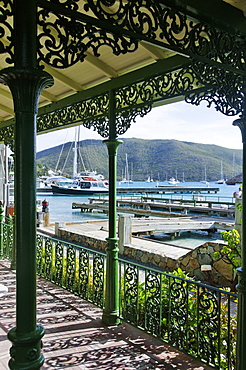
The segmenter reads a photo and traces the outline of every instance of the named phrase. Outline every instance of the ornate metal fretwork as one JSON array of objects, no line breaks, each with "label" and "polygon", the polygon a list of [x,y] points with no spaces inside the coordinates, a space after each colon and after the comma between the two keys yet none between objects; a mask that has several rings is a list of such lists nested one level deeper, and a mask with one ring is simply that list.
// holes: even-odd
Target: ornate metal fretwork
[{"label": "ornate metal fretwork", "polygon": [[104,282],[105,268],[105,260],[103,256],[98,254],[94,254],[93,257],[93,302],[100,307],[103,307],[104,302],[103,301]]},{"label": "ornate metal fretwork", "polygon": [[89,267],[89,252],[81,249],[79,251],[79,283],[77,288],[79,294],[82,298],[87,299],[89,298],[89,274],[90,276]]},{"label": "ornate metal fretwork", "polygon": [[44,254],[43,239],[40,234],[37,235],[36,244],[36,249],[37,267],[37,275],[38,273],[41,277],[43,274],[43,273],[42,269],[44,265],[44,261],[43,256]]},{"label": "ornate metal fretwork", "polygon": [[185,344],[187,344],[187,331],[188,321],[187,323],[188,315],[188,311],[187,307],[188,295],[187,283],[181,280],[177,279],[172,281],[170,285],[170,305],[169,309],[170,313],[170,322],[169,324],[171,329],[169,332],[169,341],[174,345],[180,348],[184,347]]},{"label": "ornate metal fretwork", "polygon": [[134,263],[125,262],[121,261],[122,264],[120,269],[123,289],[122,293],[121,302],[122,316],[126,321],[163,339],[183,351],[197,356],[207,363],[219,368],[221,363],[221,359],[225,354],[231,343],[220,343],[219,337],[228,338],[228,326],[222,327],[221,324],[222,313],[229,313],[226,297],[221,298],[224,292],[196,282],[178,277],[155,271],[148,268],[136,266]]},{"label": "ornate metal fretwork", "polygon": [[199,314],[198,329],[199,333],[203,333],[199,337],[199,345],[201,349],[201,358],[206,359],[207,363],[211,363],[217,365],[216,357],[218,345],[219,338],[218,331],[219,326],[218,309],[218,297],[206,288],[200,288],[199,291]]},{"label": "ornate metal fretwork", "polygon": [[145,326],[148,331],[156,335],[160,335],[161,329],[160,324],[161,302],[161,274],[152,271],[148,271],[146,275],[145,287],[146,293],[146,301]]},{"label": "ornate metal fretwork", "polygon": [[55,244],[55,256],[56,256],[55,260],[55,264],[54,279],[58,285],[62,286],[63,284],[63,272],[64,260],[63,245],[60,241],[56,241]]},{"label": "ornate metal fretwork", "polygon": [[[139,313],[139,303],[141,306],[141,302],[139,302],[138,288],[139,288],[138,284],[139,278],[139,271],[135,267],[130,264],[126,264],[124,270],[124,282],[121,294],[122,296],[122,308],[123,314],[129,323],[137,322],[141,321],[141,310]],[[141,327],[141,322],[140,325]]]},{"label": "ornate metal fretwork", "polygon": [[78,5],[77,3],[81,0],[50,0],[50,2],[57,4],[59,3],[68,8],[74,10],[78,10]]},{"label": "ornate metal fretwork", "polygon": [[75,281],[76,267],[76,248],[73,247],[75,246],[69,245],[68,245],[66,249],[66,279],[65,277],[66,283],[66,288],[71,291],[73,291]]},{"label": "ornate metal fretwork", "polygon": [[[207,101],[209,107],[214,104],[216,109],[226,115],[233,116],[242,113],[244,106],[244,100],[245,92],[243,88],[244,82],[244,78],[238,74],[235,74],[213,66],[194,61],[191,65],[185,67],[179,70],[166,73],[120,88],[115,91],[116,106],[116,132],[117,136],[124,134],[130,126],[137,116],[143,117],[151,110],[154,103],[164,100],[180,96],[185,96],[186,101],[191,104],[198,105],[203,101]],[[109,136],[109,122],[108,118],[109,106],[109,94],[106,93],[40,116],[37,119],[37,128],[38,132],[43,132],[63,126],[69,126],[75,123],[81,122],[87,128],[92,128],[105,138]],[[0,139],[4,140],[6,144],[10,144],[14,137],[13,126],[9,126],[0,130]]]},{"label": "ornate metal fretwork", "polygon": [[[57,13],[50,12],[46,9],[41,9],[38,14],[38,26],[41,31],[38,36],[39,47],[38,48],[38,59],[56,68],[66,68],[84,60],[86,56],[86,52],[89,51],[95,56],[99,58],[100,54],[99,48],[105,45],[112,49],[113,54],[118,55],[128,53],[136,50],[137,46],[137,41],[123,35],[117,33],[115,34],[88,22],[75,19],[76,13],[74,13],[74,17],[67,17]],[[69,1],[64,2],[70,6],[68,7],[76,6],[76,4]]]},{"label": "ornate metal fretwork", "polygon": [[127,109],[123,111],[118,115],[116,119],[117,135],[123,135],[130,127],[132,123],[136,121],[137,116],[143,117],[148,113],[150,112],[152,108],[152,104],[147,104],[143,106],[136,107],[133,109]]},{"label": "ornate metal fretwork", "polygon": [[7,53],[8,55],[5,61],[9,64],[13,63],[13,48],[14,44],[13,31],[13,1],[9,0],[3,0],[1,1],[0,2],[0,54]]},{"label": "ornate metal fretwork", "polygon": [[[137,116],[143,117],[151,110],[154,103],[163,100],[179,96],[186,96],[186,101],[192,104],[199,105],[201,101],[206,100],[209,106],[215,104],[216,109],[226,115],[231,116],[239,114],[243,108],[243,101],[244,97],[242,76],[202,63],[194,62],[194,63],[177,71],[168,72],[130,85],[119,89],[115,91],[116,107],[116,131],[117,135],[121,135],[125,133]],[[96,131],[103,137],[108,137],[109,132],[108,121],[109,98],[108,94],[105,94],[70,106],[42,116],[38,117],[38,131],[43,131],[66,125],[70,125],[75,122],[81,122],[86,128],[92,128]]]},{"label": "ornate metal fretwork", "polygon": [[5,127],[4,127],[0,129],[0,140],[2,143],[3,141],[5,145],[9,146],[13,153],[14,151],[14,125],[9,126]]},{"label": "ornate metal fretwork", "polygon": [[37,128],[39,132],[71,124],[77,122],[82,121],[83,125],[88,128],[92,128],[91,127],[104,137],[106,137],[104,132],[108,130],[107,125],[105,122],[105,117],[107,117],[108,108],[109,102],[108,97],[108,93],[88,100],[78,103],[72,105],[38,117],[37,120]]},{"label": "ornate metal fretwork", "polygon": [[142,0],[132,1],[112,0],[114,1],[100,0],[88,0],[84,7],[85,11],[92,11],[95,15],[99,19],[121,27],[135,33],[136,37],[140,39],[148,39],[167,46],[171,47],[174,51],[178,50],[197,59],[204,58],[217,62],[240,69],[245,71],[245,56],[246,44],[245,39],[241,38],[235,39],[235,36],[217,29],[210,25],[203,23],[196,23],[188,18],[187,15],[165,5],[165,1]]},{"label": "ornate metal fretwork", "polygon": [[[236,322],[235,311],[238,296],[230,292],[179,276],[180,272],[175,272],[171,274],[124,259],[119,257],[119,270],[121,313],[123,320],[145,331],[153,334],[179,349],[203,361],[216,369],[235,369]],[[74,277],[74,282],[70,281],[69,285],[72,292],[79,296],[78,287],[83,287],[82,297],[88,296],[86,298],[97,305],[103,306],[103,293],[105,289],[105,253],[49,237],[38,233],[37,238],[37,260],[38,274],[43,276],[47,280],[52,280],[56,284],[60,285],[60,275],[56,273],[57,268],[63,270],[64,282],[66,282],[67,264],[72,256],[70,269],[73,265],[75,273],[70,274]],[[57,306],[57,301],[55,311],[59,313],[62,307],[73,304],[76,309],[77,313],[66,316],[60,315],[53,317],[41,317],[39,321],[52,324],[59,323],[70,323],[84,315],[79,308],[86,304],[77,297],[63,292],[61,304]],[[39,305],[45,304],[46,313],[54,310],[52,306],[53,300],[44,296],[39,296]],[[3,239],[4,245],[13,242],[13,226],[5,228]],[[9,295],[0,299],[5,308],[7,300],[13,298],[11,291]],[[79,337],[72,339],[73,344],[78,339],[80,345],[89,343],[91,339],[85,338],[84,344]],[[47,290],[49,286],[43,278],[39,285]],[[9,276],[5,275],[6,284],[10,284]],[[63,268],[58,267],[57,262],[60,258]],[[66,346],[66,342],[62,341],[61,345]],[[59,349],[59,344],[53,350]],[[6,257],[11,258],[6,252]],[[70,249],[68,257],[67,250]],[[49,254],[48,259],[45,253]]]},{"label": "ornate metal fretwork", "polygon": [[[106,257],[104,253],[100,253],[95,251],[89,251],[82,247],[65,241],[54,239],[37,234],[37,271],[39,275],[77,294],[82,298],[87,299],[94,303],[100,307],[103,307],[103,303],[105,266],[105,261]],[[12,241],[13,237],[7,229],[6,235],[10,235]]]},{"label": "ornate metal fretwork", "polygon": [[[197,79],[191,67],[185,67],[185,68],[148,79],[142,81],[120,89],[115,92],[116,104],[116,131],[117,135],[121,135],[126,132],[130,126],[131,122],[135,120],[138,115],[142,117],[150,111],[154,102],[173,97],[183,95],[188,91],[193,90],[201,85]],[[38,131],[43,131],[55,128],[61,126],[70,125],[76,122],[81,122],[86,128],[92,128],[96,131],[103,137],[108,137],[109,131],[108,122],[109,96],[105,94],[58,110],[38,117],[37,121],[38,125]]]},{"label": "ornate metal fretwork", "polygon": [[245,108],[244,106],[245,96],[244,86],[246,81],[242,76],[228,72],[222,69],[220,69],[201,63],[194,63],[192,67],[194,72],[201,83],[205,83],[208,87],[206,90],[200,91],[196,91],[186,94],[185,101],[198,106],[202,101],[206,101],[209,107],[214,104],[216,110],[228,116],[233,116],[242,113]]}]

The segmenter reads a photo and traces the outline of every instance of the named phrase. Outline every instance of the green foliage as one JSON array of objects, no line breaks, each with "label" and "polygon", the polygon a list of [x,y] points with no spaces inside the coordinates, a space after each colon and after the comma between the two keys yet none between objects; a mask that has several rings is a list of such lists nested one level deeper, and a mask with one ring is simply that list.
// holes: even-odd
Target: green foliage
[{"label": "green foliage", "polygon": [[41,163],[37,163],[36,169],[37,173],[37,177],[44,176],[48,176],[48,172],[50,168],[46,165]]},{"label": "green foliage", "polygon": [[222,258],[225,263],[231,264],[234,270],[235,271],[239,266],[240,268],[241,258],[240,236],[240,235],[238,231],[234,229],[233,230],[227,231],[222,231],[221,233],[224,240],[224,241],[228,243],[219,251],[221,252],[215,252],[213,256],[217,259]]},{"label": "green foliage", "polygon": [[[146,180],[148,176],[152,176],[154,180],[163,181],[171,177],[175,177],[177,172],[178,179],[182,180],[184,174],[185,181],[199,181],[204,180],[205,165],[208,181],[218,180],[220,178],[221,166],[221,159],[223,159],[224,176],[228,178],[232,177],[232,172],[233,154],[235,154],[234,168],[237,173],[241,172],[241,150],[234,150],[214,145],[199,144],[174,140],[148,140],[132,138],[128,139],[123,139],[123,144],[119,146],[118,153],[118,161],[117,168],[119,181],[124,173],[126,153],[128,156],[128,161],[129,173],[133,180]],[[83,167],[81,162],[79,166],[79,171],[82,171],[84,166],[88,170],[95,170],[108,178],[108,155],[106,145],[100,140],[84,140],[79,143],[80,153],[79,157],[83,159]],[[65,144],[61,155],[62,145],[51,148],[37,153],[37,159],[39,163],[47,165],[53,170],[57,167],[63,174],[72,175],[73,161],[73,143],[70,142]],[[66,161],[65,169],[63,168]]]},{"label": "green foliage", "polygon": [[[189,277],[180,267],[177,271],[172,272],[173,277],[164,274],[160,274],[161,286],[160,285],[161,303],[159,304],[152,298],[158,296],[158,292],[154,284],[151,289],[147,289],[145,282],[138,282],[137,286],[133,287],[133,280],[126,281],[122,277],[120,295],[121,311],[125,320],[155,335],[160,336],[163,340],[176,347],[187,352],[195,357],[201,356],[202,360],[206,360],[206,350],[204,350],[205,343],[219,347],[218,352],[215,349],[213,361],[220,364],[220,369],[228,370],[228,360],[230,363],[230,368],[234,369],[236,358],[236,334],[237,322],[235,314],[232,313],[231,306],[238,302],[226,298],[225,294],[221,291],[220,310],[219,319],[215,307],[217,301],[216,292],[211,300],[211,293],[209,289],[198,287],[194,280]],[[209,320],[211,314],[211,321],[206,330],[197,334],[198,326],[204,322]],[[160,307],[161,313],[161,321],[158,328],[153,324],[155,315],[159,316],[158,310]],[[220,337],[217,337],[214,327],[215,322],[219,321]],[[199,345],[197,340],[198,335],[204,346]],[[206,304],[207,309],[203,312],[204,304]],[[230,312],[230,320],[228,323],[228,316]],[[211,336],[213,336],[213,340],[211,343]],[[201,304],[201,294],[203,302]],[[183,313],[182,317],[179,316]]]}]

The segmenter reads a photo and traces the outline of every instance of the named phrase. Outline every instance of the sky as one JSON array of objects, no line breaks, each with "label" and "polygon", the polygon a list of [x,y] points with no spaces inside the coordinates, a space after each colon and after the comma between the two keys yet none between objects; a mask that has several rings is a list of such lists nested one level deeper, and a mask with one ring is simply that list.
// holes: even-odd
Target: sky
[{"label": "sky", "polygon": [[[138,117],[125,134],[118,138],[166,139],[175,139],[180,141],[184,141],[207,144],[213,144],[232,149],[242,149],[242,139],[240,129],[232,125],[233,121],[239,116],[228,117],[216,111],[214,107],[208,108],[205,103],[197,107],[184,102],[179,102],[154,108],[144,118]],[[75,128],[60,130],[50,133],[38,135],[37,140],[37,151],[39,151],[62,144],[69,141],[73,141],[75,137]],[[95,139],[104,140],[101,136],[91,129],[81,128],[80,133],[80,140],[91,139]]]}]

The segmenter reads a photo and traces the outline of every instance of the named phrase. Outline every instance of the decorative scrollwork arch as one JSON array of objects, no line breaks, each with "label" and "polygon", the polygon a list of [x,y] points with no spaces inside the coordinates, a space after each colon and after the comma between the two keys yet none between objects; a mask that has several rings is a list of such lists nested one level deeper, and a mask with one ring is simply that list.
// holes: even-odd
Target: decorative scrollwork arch
[{"label": "decorative scrollwork arch", "polygon": [[165,5],[165,1],[139,0],[133,2],[120,0],[114,0],[110,1],[106,0],[88,0],[84,7],[85,11],[92,11],[96,17],[105,21],[109,21],[113,24],[124,28],[150,40],[158,41],[175,48],[178,48],[180,52],[184,52],[193,57],[203,57],[207,58],[207,63],[210,60],[240,69],[246,71],[246,51],[246,41],[243,37],[235,39],[235,35],[229,34],[203,22],[197,22],[191,21],[187,15],[175,9],[169,7]]},{"label": "decorative scrollwork arch", "polygon": [[208,104],[208,108],[214,105],[216,110],[228,116],[234,116],[242,113],[245,108],[244,106],[245,96],[245,79],[240,75],[234,74],[218,68],[201,63],[194,62],[192,66],[193,71],[199,81],[209,87],[203,91],[195,91],[186,94],[185,99],[186,102],[198,106],[202,101],[206,101]]},{"label": "decorative scrollwork arch", "polygon": [[46,9],[41,9],[38,13],[38,26],[41,31],[38,36],[38,60],[46,63],[56,68],[66,68],[84,60],[86,56],[86,52],[89,51],[96,57],[100,57],[100,47],[105,45],[109,47],[115,55],[126,54],[124,53],[135,51],[137,48],[137,41],[123,35],[115,34],[111,33],[92,24],[80,21],[73,18],[66,17],[60,14],[50,12]]},{"label": "decorative scrollwork arch", "polygon": [[9,64],[12,64],[14,59],[13,51],[14,47],[13,26],[12,27],[13,21],[13,1],[7,0],[2,0],[0,3],[0,17],[1,21],[0,28],[0,54],[4,54],[4,53],[8,54],[5,61]]}]

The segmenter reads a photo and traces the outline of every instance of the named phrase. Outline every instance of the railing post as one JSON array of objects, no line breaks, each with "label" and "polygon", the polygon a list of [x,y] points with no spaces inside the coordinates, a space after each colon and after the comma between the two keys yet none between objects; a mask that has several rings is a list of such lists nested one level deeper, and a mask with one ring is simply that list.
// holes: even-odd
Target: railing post
[{"label": "railing post", "polygon": [[5,248],[7,259],[8,257],[11,261],[11,256],[10,252],[11,248],[10,247],[12,240],[12,219],[11,215],[7,215],[6,218],[7,231],[6,240],[6,248]]},{"label": "railing post", "polygon": [[237,334],[237,347],[236,366],[236,370],[245,370],[246,366],[246,304],[246,188],[243,187],[246,186],[246,117],[243,113],[241,117],[233,122],[233,125],[238,126],[241,130],[243,146],[243,164],[242,181],[243,185],[242,206],[242,212],[241,245],[241,267],[237,269],[239,277],[239,282],[237,286],[238,294],[238,301]]},{"label": "railing post", "polygon": [[15,216],[13,216],[11,220],[12,226],[12,243],[11,260],[11,264],[10,268],[13,270],[16,270],[16,248],[15,231]]},{"label": "railing post", "polygon": [[107,239],[106,258],[106,279],[105,302],[102,319],[105,324],[110,325],[116,325],[120,323],[119,312],[119,282],[118,259],[118,240],[116,232],[117,213],[116,210],[116,185],[117,173],[116,169],[117,159],[117,151],[119,144],[123,141],[116,139],[116,127],[115,104],[115,96],[113,91],[110,91],[110,101],[109,124],[109,139],[104,141],[108,148],[109,158],[109,235]]},{"label": "railing post", "polygon": [[4,209],[2,205],[0,207],[0,257],[4,256],[3,255],[3,231],[4,215]]}]

